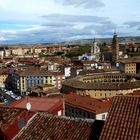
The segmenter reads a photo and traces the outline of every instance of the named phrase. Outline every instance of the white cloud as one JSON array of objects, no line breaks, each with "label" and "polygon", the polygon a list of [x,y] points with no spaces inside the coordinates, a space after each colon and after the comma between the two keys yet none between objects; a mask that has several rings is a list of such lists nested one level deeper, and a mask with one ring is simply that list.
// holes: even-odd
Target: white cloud
[{"label": "white cloud", "polygon": [[[104,17],[90,16],[72,15],[52,14],[50,15],[42,16],[44,19],[44,23],[39,25],[28,27],[26,29],[22,30],[17,30],[15,33],[13,29],[13,32],[8,30],[8,31],[5,32],[3,31],[4,36],[9,38],[9,40],[13,40],[16,42],[24,43],[24,42],[28,43],[43,42],[58,42],[75,39],[92,38],[96,35],[97,36],[101,34],[102,36],[103,31],[107,30],[111,31],[114,25],[108,18]],[[104,37],[106,35],[105,33]]]},{"label": "white cloud", "polygon": [[4,41],[8,39],[7,38],[0,36],[0,41]]},{"label": "white cloud", "polygon": [[73,23],[80,23],[78,24],[82,23],[86,23],[84,22],[89,23],[93,23],[93,22],[102,24],[106,23],[110,23],[109,19],[106,17],[93,16],[81,15],[73,15],[57,14],[52,14],[48,15],[45,15],[41,17],[47,20],[46,21],[60,22],[63,23],[67,22],[71,23],[75,22]]},{"label": "white cloud", "polygon": [[[84,38],[91,38],[95,36],[106,37],[111,36],[113,31],[117,25],[117,30],[119,34],[128,35],[126,34],[133,35],[140,35],[140,31],[139,20],[139,5],[138,0],[133,0],[135,1],[128,2],[128,0],[120,0],[111,2],[108,0],[1,0],[0,5],[0,39],[4,41],[5,39],[16,42],[28,43],[31,42],[45,42],[62,41],[71,39]],[[124,24],[123,23],[129,20],[133,19],[134,22],[128,22]],[[6,23],[8,25],[2,25]]]},{"label": "white cloud", "polygon": [[129,28],[133,28],[138,29],[140,28],[140,21],[128,21],[130,22],[126,22],[123,24],[129,27]]},{"label": "white cloud", "polygon": [[79,7],[90,8],[97,8],[105,6],[104,5],[104,3],[100,0],[55,0],[56,2],[61,3],[64,5],[71,5],[75,7]]}]

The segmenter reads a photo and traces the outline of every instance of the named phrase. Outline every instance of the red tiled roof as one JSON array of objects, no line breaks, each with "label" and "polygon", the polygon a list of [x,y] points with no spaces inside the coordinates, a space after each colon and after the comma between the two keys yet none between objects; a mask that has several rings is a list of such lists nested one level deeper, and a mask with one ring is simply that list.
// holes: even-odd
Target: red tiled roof
[{"label": "red tiled roof", "polygon": [[[29,99],[29,103],[30,101],[32,108],[31,106],[31,111],[37,111],[46,112],[50,112],[50,113],[54,110],[60,106],[62,106],[62,101],[60,97],[59,98],[55,97],[57,98],[51,97],[53,98],[49,97],[45,97],[43,98],[37,97],[30,97]],[[26,106],[27,100],[28,99],[24,98],[18,101],[13,102],[11,106],[15,108],[24,108],[25,110]]]},{"label": "red tiled roof", "polygon": [[138,91],[134,91],[131,95],[135,95],[140,96],[140,90],[136,90]]},{"label": "red tiled roof", "polygon": [[21,113],[22,115],[23,110],[19,109],[21,110],[15,108],[13,109],[5,107],[0,107],[0,130],[6,130],[4,129],[8,128],[9,124],[12,124],[15,120],[17,115],[18,117]]},{"label": "red tiled roof", "polygon": [[[27,111],[26,109],[22,109],[7,107],[0,107],[0,130],[4,131],[6,129],[10,126],[8,125],[11,125],[16,121],[17,117],[20,117],[23,116],[21,117],[25,116],[25,115]],[[35,115],[35,113],[31,111],[30,115],[29,116],[30,118],[34,113]],[[28,117],[26,118],[29,119]]]},{"label": "red tiled roof", "polygon": [[34,66],[34,68],[30,68],[26,69],[22,72],[21,71],[20,76],[39,76],[37,75],[42,76],[43,75],[44,76],[48,75],[52,75],[52,73],[44,69],[35,68]]},{"label": "red tiled roof", "polygon": [[52,75],[57,76],[64,75],[61,71],[51,71]]},{"label": "red tiled roof", "polygon": [[25,125],[28,121],[35,113],[33,112],[27,112],[27,110],[23,109],[12,108],[6,107],[0,107],[0,139],[4,139],[11,140],[16,134],[17,136],[17,134],[23,126],[20,125],[20,120],[24,121],[23,122],[23,125]]},{"label": "red tiled roof", "polygon": [[118,96],[113,98],[113,104],[108,114],[107,119],[104,126],[99,140],[140,140],[140,96]]},{"label": "red tiled roof", "polygon": [[82,120],[76,121],[72,119],[56,117],[51,117],[41,113],[42,114],[37,114],[26,127],[25,126],[15,138],[15,140],[53,140],[89,140],[90,136],[92,132],[92,126],[93,122],[89,122]]},{"label": "red tiled roof", "polygon": [[112,99],[111,98],[109,99],[104,100],[91,98],[89,97],[82,96],[75,93],[69,93],[71,94],[66,94],[65,97],[65,103],[73,107],[79,108],[89,112],[95,113],[96,114],[101,113],[108,112],[112,102]]}]

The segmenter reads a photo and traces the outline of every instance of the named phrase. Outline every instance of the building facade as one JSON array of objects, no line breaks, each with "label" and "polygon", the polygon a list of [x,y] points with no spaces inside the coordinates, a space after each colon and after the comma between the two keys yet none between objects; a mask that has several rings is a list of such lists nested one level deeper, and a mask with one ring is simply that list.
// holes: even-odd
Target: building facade
[{"label": "building facade", "polygon": [[111,99],[105,100],[101,100],[88,97],[84,97],[79,95],[75,93],[70,93],[65,95],[65,115],[69,117],[79,118],[88,119],[101,120],[105,120],[107,115],[107,113],[111,105]]},{"label": "building facade", "polygon": [[48,71],[44,69],[36,68],[35,69],[34,67],[29,69],[29,68],[22,71],[14,74],[10,74],[8,78],[8,85],[11,86],[12,90],[16,91],[17,92],[22,95],[24,95],[28,92],[30,92],[30,89],[35,86],[40,85],[49,84],[54,86],[55,88],[60,89],[61,89],[62,85],[62,83],[65,78],[64,74],[60,73],[62,72],[55,71],[57,72]]},{"label": "building facade", "polygon": [[124,73],[135,74],[136,74],[136,63],[130,62],[121,62],[119,65],[120,70],[124,72]]}]

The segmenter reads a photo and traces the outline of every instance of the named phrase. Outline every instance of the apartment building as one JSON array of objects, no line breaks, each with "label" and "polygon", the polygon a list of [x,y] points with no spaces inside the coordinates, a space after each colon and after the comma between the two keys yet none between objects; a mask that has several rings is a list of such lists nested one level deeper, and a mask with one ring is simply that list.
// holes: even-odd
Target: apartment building
[{"label": "apartment building", "polygon": [[132,74],[136,74],[136,63],[132,62],[131,62],[123,61],[125,62],[121,62],[119,67],[121,68],[119,69],[125,73]]},{"label": "apartment building", "polygon": [[87,97],[84,97],[75,93],[69,93],[64,96],[65,98],[65,115],[71,117],[87,119],[101,120],[105,120],[112,102],[111,98],[109,99],[104,100]]}]

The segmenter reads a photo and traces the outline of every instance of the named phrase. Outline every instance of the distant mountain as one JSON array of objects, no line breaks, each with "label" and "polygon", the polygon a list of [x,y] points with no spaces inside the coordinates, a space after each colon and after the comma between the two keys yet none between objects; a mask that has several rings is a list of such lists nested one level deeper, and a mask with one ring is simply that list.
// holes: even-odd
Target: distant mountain
[{"label": "distant mountain", "polygon": [[[23,40],[19,40],[18,43],[14,41],[11,40],[3,42],[0,41],[1,47],[3,44],[7,44],[8,46],[11,45],[49,45],[56,44],[65,45],[67,44],[72,45],[85,44],[89,44],[93,43],[94,39],[82,39],[78,40],[74,40],[61,42],[45,42],[45,40],[27,40],[24,42]],[[132,42],[136,43],[140,43],[140,36],[129,36],[127,37],[118,37],[119,42],[122,43],[132,43]],[[105,42],[110,44],[112,42],[112,38],[96,38],[96,42],[101,43]]]},{"label": "distant mountain", "polygon": [[[118,37],[119,43],[132,43],[132,42],[136,43],[140,43],[140,36],[135,36],[137,37],[131,36],[127,37]],[[72,41],[68,41],[60,43],[61,44],[70,44],[68,45],[72,44],[71,45],[75,44],[79,45],[77,44],[88,44],[93,43],[94,39],[82,39],[80,40]],[[96,38],[96,42],[101,43],[105,42],[110,44],[112,42],[112,38]]]}]

